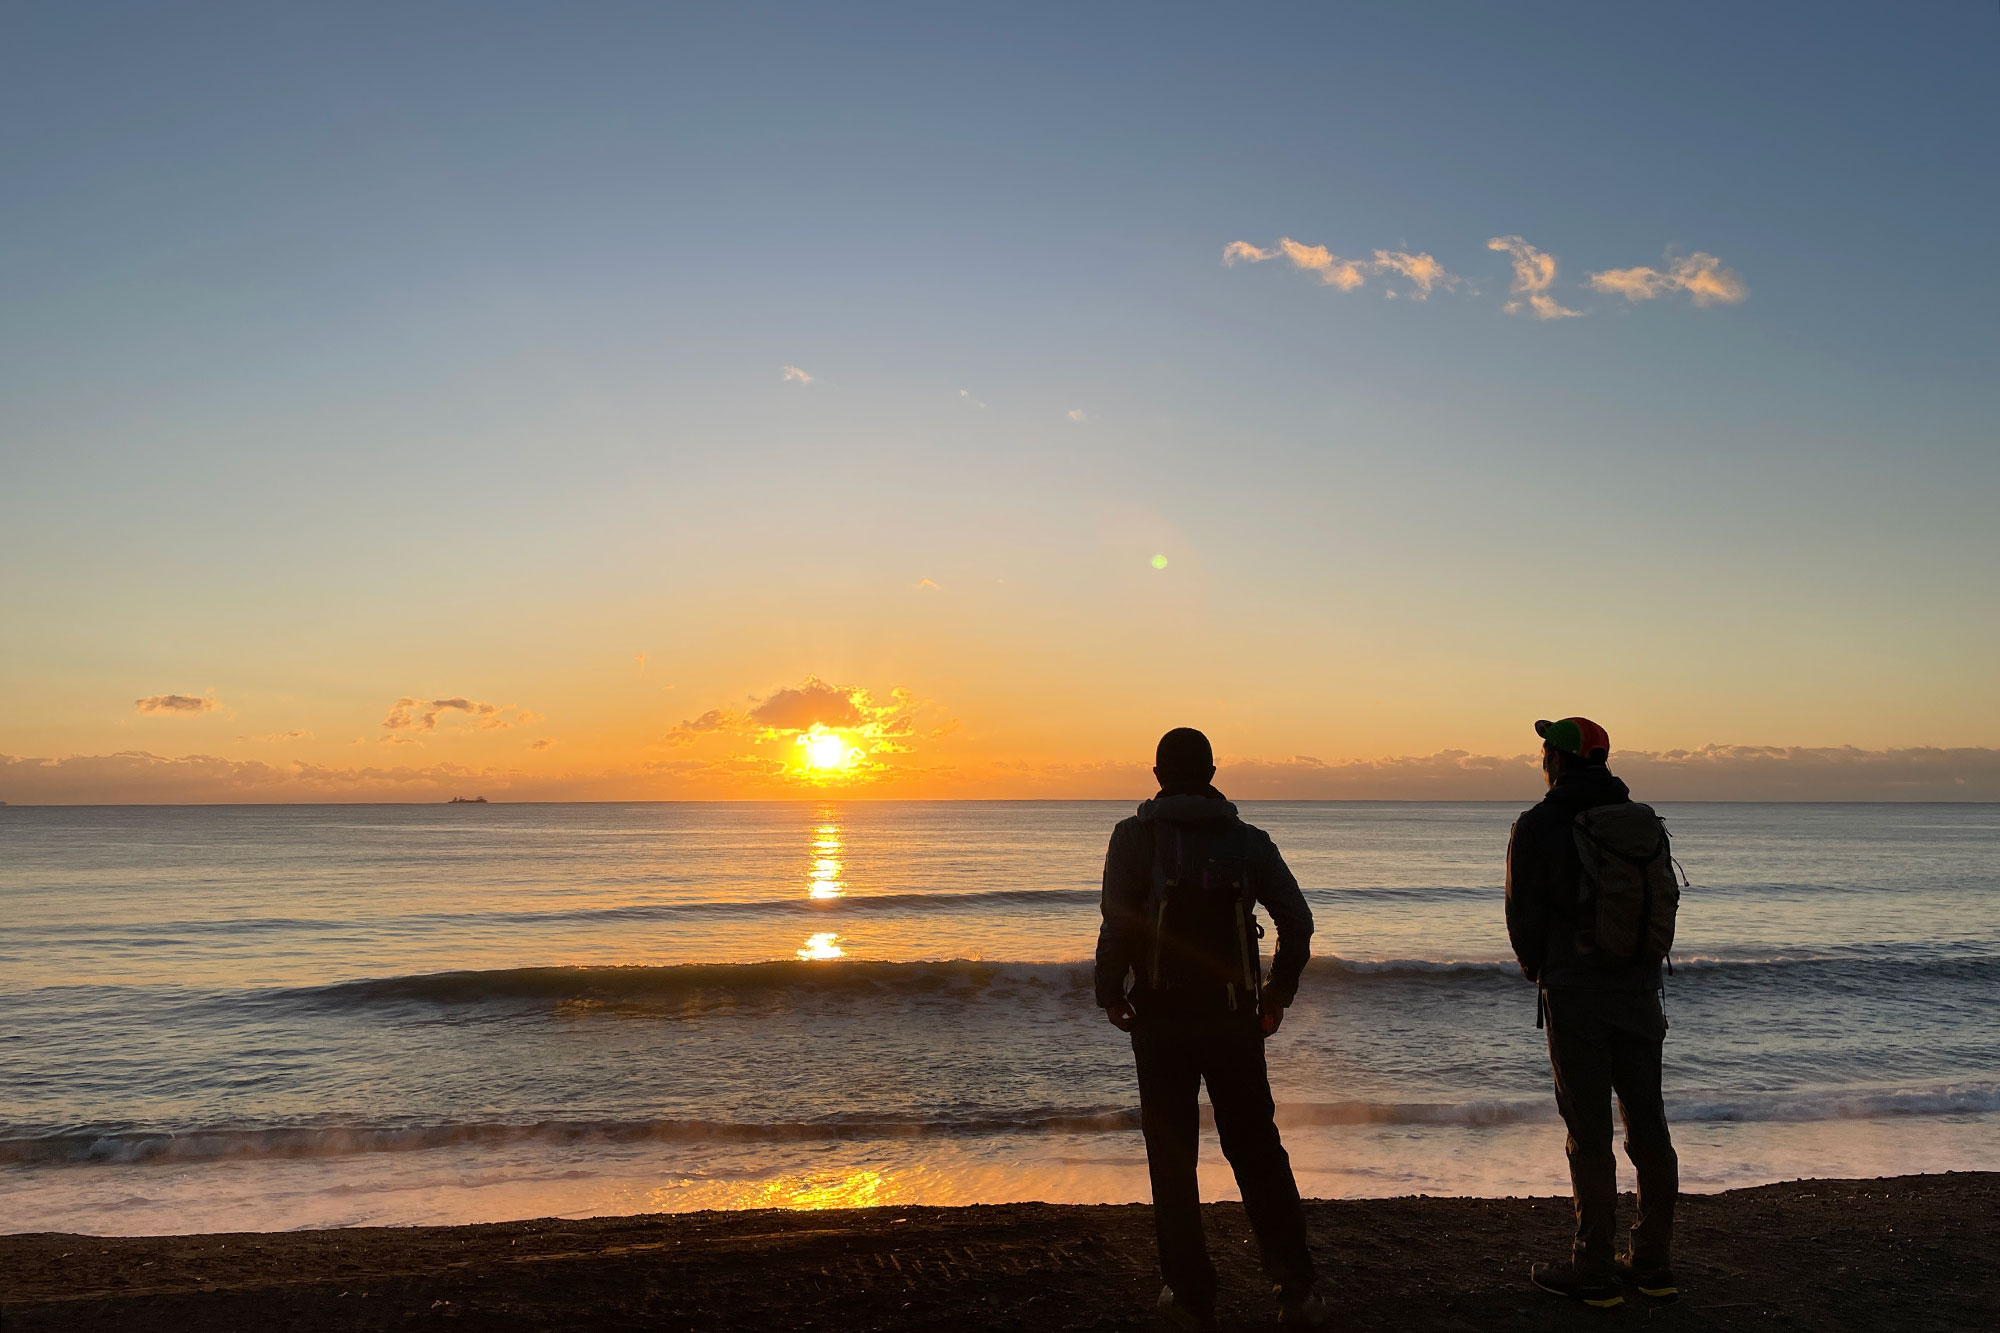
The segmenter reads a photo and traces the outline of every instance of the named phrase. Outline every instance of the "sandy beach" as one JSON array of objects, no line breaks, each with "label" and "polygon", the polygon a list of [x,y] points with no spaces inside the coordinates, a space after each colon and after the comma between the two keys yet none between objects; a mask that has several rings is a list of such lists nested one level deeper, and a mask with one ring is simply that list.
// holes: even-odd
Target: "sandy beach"
[{"label": "sandy beach", "polygon": [[[0,1307],[8,1333],[61,1329],[345,1330],[441,1326],[502,1330],[998,1329],[1144,1329],[1156,1290],[1148,1209],[1138,1206],[1007,1206],[836,1211],[746,1211],[466,1226],[112,1239],[56,1234],[0,1236]],[[1561,1253],[1570,1226],[1568,1200],[1428,1198],[1308,1203],[1309,1223],[1339,1327],[1361,1329],[1609,1328],[1993,1329],[2000,1326],[2000,1245],[1992,1224],[2000,1198],[2000,1173],[1956,1173],[1859,1181],[1804,1181],[1685,1198],[1678,1268],[1687,1296],[1677,1305],[1592,1312],[1540,1295],[1524,1281],[1529,1262]],[[1272,1322],[1240,1207],[1221,1203],[1210,1208],[1210,1238],[1223,1274],[1225,1327],[1264,1327]]]}]

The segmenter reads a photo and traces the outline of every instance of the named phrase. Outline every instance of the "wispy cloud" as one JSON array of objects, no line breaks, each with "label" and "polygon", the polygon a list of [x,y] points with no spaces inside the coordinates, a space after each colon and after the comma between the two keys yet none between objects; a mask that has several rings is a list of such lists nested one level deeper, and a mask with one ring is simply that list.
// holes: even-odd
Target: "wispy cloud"
[{"label": "wispy cloud", "polygon": [[1538,249],[1516,235],[1491,238],[1487,243],[1490,250],[1508,253],[1512,261],[1513,275],[1510,291],[1512,298],[1502,308],[1508,313],[1529,313],[1535,318],[1545,320],[1579,316],[1583,312],[1562,306],[1550,293],[1558,272],[1557,262],[1554,256]]},{"label": "wispy cloud", "polygon": [[1435,290],[1455,287],[1462,281],[1429,253],[1376,249],[1368,259],[1344,258],[1323,245],[1308,245],[1283,236],[1272,249],[1263,249],[1245,241],[1233,241],[1224,247],[1223,262],[1226,267],[1241,262],[1257,263],[1283,256],[1295,269],[1316,275],[1321,282],[1343,291],[1354,291],[1366,285],[1371,277],[1399,277],[1409,282],[1409,295],[1421,300]]},{"label": "wispy cloud", "polygon": [[711,733],[735,730],[741,725],[742,715],[726,709],[716,708],[708,710],[697,717],[683,721],[671,729],[664,738],[666,744],[676,746],[689,745],[700,736]]},{"label": "wispy cloud", "polygon": [[1070,421],[1080,423],[1090,420],[1090,415],[1081,409],[1070,409],[1066,415]]},{"label": "wispy cloud", "polygon": [[405,695],[392,705],[382,724],[383,729],[393,733],[411,731],[434,732],[442,715],[449,713],[462,713],[480,730],[502,730],[543,721],[540,715],[513,705],[502,706],[473,700],[460,696],[425,700]]},{"label": "wispy cloud", "polygon": [[1423,299],[1435,289],[1458,286],[1461,279],[1447,271],[1443,265],[1428,253],[1378,250],[1374,252],[1372,267],[1376,272],[1401,275],[1413,285],[1415,299]]},{"label": "wispy cloud", "polygon": [[[1225,266],[1281,259],[1343,292],[1357,291],[1376,279],[1399,280],[1405,286],[1384,285],[1383,296],[1424,300],[1435,291],[1474,287],[1426,251],[1375,249],[1368,258],[1343,257],[1326,247],[1282,237],[1269,249],[1239,239],[1224,246],[1222,261]],[[1684,292],[1698,307],[1744,301],[1748,290],[1740,276],[1705,251],[1683,257],[1668,256],[1662,267],[1642,266],[1591,273],[1588,280],[1591,289],[1636,302]],[[1489,238],[1486,248],[1509,255],[1513,272],[1504,312],[1548,320],[1577,317],[1585,312],[1564,305],[1554,294],[1559,268],[1556,257],[1516,235]]]},{"label": "wispy cloud", "polygon": [[238,742],[270,743],[279,743],[297,740],[309,740],[314,738],[315,733],[310,730],[289,730],[257,736],[238,736]]},{"label": "wispy cloud", "polygon": [[1597,272],[1589,275],[1590,286],[1596,291],[1621,296],[1632,302],[1648,300],[1678,292],[1686,292],[1696,306],[1739,303],[1747,297],[1747,287],[1739,275],[1724,266],[1716,256],[1698,251],[1679,259],[1669,255],[1664,269],[1643,266]]},{"label": "wispy cloud", "polygon": [[1245,241],[1237,240],[1228,243],[1224,248],[1222,261],[1225,266],[1232,266],[1238,262],[1258,263],[1277,257],[1279,252],[1275,249],[1265,250]]},{"label": "wispy cloud", "polygon": [[939,585],[932,579],[927,577],[920,578],[914,586],[919,591],[927,590],[932,591],[939,591]]},{"label": "wispy cloud", "polygon": [[1351,291],[1365,284],[1366,275],[1361,266],[1334,254],[1326,246],[1316,245],[1308,246],[1285,237],[1279,240],[1278,247],[1297,269],[1316,273],[1323,283],[1334,286],[1343,291]]},{"label": "wispy cloud", "polygon": [[527,748],[532,751],[543,751],[553,748],[557,742],[552,738],[540,738],[530,743]]},{"label": "wispy cloud", "polygon": [[797,366],[788,364],[782,367],[782,379],[786,382],[797,383],[801,385],[809,385],[815,383],[817,378]]},{"label": "wispy cloud", "polygon": [[957,392],[961,399],[966,401],[972,408],[984,410],[988,405],[984,402],[972,397],[968,390],[961,388]]},{"label": "wispy cloud", "polygon": [[136,712],[144,715],[174,717],[179,716],[192,716],[220,711],[224,707],[214,696],[212,689],[202,695],[164,694],[134,700]]}]

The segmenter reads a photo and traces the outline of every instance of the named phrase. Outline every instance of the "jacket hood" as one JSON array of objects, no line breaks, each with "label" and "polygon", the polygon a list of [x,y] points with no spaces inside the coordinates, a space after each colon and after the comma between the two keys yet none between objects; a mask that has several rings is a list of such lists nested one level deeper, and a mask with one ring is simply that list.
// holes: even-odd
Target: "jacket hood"
[{"label": "jacket hood", "polygon": [[1209,787],[1205,791],[1164,793],[1139,805],[1136,815],[1143,821],[1228,821],[1237,819],[1237,808],[1215,788]]}]

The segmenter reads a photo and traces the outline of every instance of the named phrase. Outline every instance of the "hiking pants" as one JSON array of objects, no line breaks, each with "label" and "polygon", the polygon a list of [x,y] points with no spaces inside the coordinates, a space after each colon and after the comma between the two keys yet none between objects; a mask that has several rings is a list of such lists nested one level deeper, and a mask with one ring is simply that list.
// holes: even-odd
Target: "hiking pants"
[{"label": "hiking pants", "polygon": [[1231,1165],[1269,1278],[1280,1285],[1311,1282],[1313,1275],[1299,1193],[1275,1122],[1261,1033],[1248,1005],[1226,1019],[1181,1023],[1158,1015],[1149,1022],[1143,1009],[1133,1036],[1161,1271],[1166,1283],[1193,1306],[1212,1302],[1218,1281],[1206,1247],[1197,1176],[1200,1123],[1198,1093],[1205,1080],[1223,1153]]},{"label": "hiking pants", "polygon": [[1546,1028],[1557,1102],[1568,1131],[1566,1146],[1577,1222],[1572,1258],[1580,1272],[1603,1277],[1615,1270],[1614,1235],[1617,1186],[1609,1100],[1616,1094],[1625,1128],[1625,1150],[1637,1174],[1637,1213],[1630,1237],[1630,1252],[1640,1268],[1666,1267],[1669,1263],[1674,1210],[1678,1191],[1678,1159],[1671,1140],[1662,1097],[1662,1056],[1666,1023],[1657,991],[1627,992],[1550,986],[1544,994]]}]

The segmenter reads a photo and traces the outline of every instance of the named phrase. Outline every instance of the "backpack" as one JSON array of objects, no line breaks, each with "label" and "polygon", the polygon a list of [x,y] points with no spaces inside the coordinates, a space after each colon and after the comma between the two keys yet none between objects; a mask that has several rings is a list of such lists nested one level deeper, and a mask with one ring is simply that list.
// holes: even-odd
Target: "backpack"
[{"label": "backpack", "polygon": [[1668,829],[1650,806],[1630,801],[1583,810],[1573,820],[1573,837],[1582,870],[1579,886],[1577,945],[1578,955],[1608,965],[1631,963],[1657,964],[1666,958],[1673,944],[1681,887],[1676,878]]},{"label": "backpack", "polygon": [[1255,897],[1250,874],[1252,832],[1241,824],[1162,822],[1154,825],[1154,873],[1149,915],[1151,942],[1148,980],[1154,989],[1188,986],[1225,988],[1233,1008],[1240,988],[1252,1001],[1259,994],[1260,960],[1254,941],[1264,935],[1254,916]]}]

